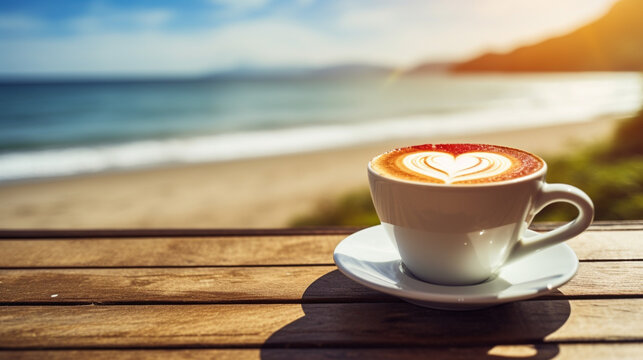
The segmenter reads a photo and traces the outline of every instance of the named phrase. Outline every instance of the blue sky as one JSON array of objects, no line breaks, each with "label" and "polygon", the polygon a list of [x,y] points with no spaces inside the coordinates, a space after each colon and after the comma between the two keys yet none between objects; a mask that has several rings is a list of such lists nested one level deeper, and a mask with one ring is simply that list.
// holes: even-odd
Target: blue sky
[{"label": "blue sky", "polygon": [[357,62],[381,64],[404,68],[426,61],[442,61],[469,57],[489,50],[506,51],[520,44],[531,42],[572,29],[603,14],[615,0],[416,0],[402,1],[362,0],[241,0],[131,1],[119,0],[97,1],[55,1],[3,0],[0,4],[0,75],[190,75],[241,67],[272,67],[317,66]]}]

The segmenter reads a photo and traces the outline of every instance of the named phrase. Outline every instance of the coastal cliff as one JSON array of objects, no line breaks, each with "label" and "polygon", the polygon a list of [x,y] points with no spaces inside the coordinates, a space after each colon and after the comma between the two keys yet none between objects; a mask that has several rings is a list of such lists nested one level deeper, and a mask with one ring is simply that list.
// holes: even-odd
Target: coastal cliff
[{"label": "coastal cliff", "polygon": [[456,72],[525,72],[588,71],[643,71],[643,0],[620,0],[605,15],[598,19],[569,33],[542,41],[532,45],[520,47],[504,54],[488,53],[454,65],[450,70]]}]

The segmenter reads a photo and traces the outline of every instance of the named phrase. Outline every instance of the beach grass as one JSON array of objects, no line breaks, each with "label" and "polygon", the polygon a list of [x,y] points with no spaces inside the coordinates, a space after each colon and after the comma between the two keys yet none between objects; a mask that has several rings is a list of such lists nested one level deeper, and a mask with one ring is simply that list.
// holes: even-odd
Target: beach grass
[{"label": "beach grass", "polygon": [[[571,184],[584,190],[595,203],[595,220],[626,220],[643,219],[643,143],[640,138],[643,133],[643,109],[634,117],[624,120],[616,129],[611,141],[592,145],[570,155],[557,157],[548,160],[549,169],[547,181]],[[576,211],[570,206],[553,206],[544,210],[537,219],[551,221],[572,219]]]},{"label": "beach grass", "polygon": [[311,226],[325,226],[329,225],[336,226],[369,226],[376,225],[380,223],[372,203],[369,188],[358,188],[343,195],[337,199],[330,199],[320,202],[314,212],[310,214],[303,215],[294,219],[290,225],[294,227]]}]

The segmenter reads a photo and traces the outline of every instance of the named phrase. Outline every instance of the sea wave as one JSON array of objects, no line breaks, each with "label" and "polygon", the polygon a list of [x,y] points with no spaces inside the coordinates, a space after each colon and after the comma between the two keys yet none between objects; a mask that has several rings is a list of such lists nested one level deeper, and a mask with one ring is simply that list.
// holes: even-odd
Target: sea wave
[{"label": "sea wave", "polygon": [[21,179],[71,175],[119,169],[137,168],[176,163],[191,163],[234,160],[297,153],[341,147],[384,140],[466,134],[586,121],[604,116],[625,116],[637,111],[642,104],[638,92],[612,98],[608,101],[591,101],[580,107],[578,103],[556,101],[544,107],[538,100],[530,103],[504,104],[460,112],[407,116],[338,125],[322,125],[269,130],[226,133],[185,138],[139,141],[117,144],[22,152],[0,154],[0,181],[9,181]]}]

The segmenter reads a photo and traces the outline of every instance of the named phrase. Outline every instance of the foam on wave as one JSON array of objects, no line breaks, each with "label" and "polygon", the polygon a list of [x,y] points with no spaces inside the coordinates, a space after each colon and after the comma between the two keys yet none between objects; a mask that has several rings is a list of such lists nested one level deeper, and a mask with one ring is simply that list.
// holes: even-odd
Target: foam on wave
[{"label": "foam on wave", "polygon": [[326,149],[371,142],[409,138],[443,136],[523,128],[536,127],[545,125],[587,121],[598,117],[616,114],[630,114],[640,106],[640,88],[633,91],[599,97],[607,102],[583,100],[583,107],[571,102],[558,102],[550,106],[544,106],[540,103],[492,104],[484,107],[449,113],[429,114],[389,118],[348,124],[305,127],[208,135],[189,138],[162,139],[96,146],[81,146],[57,149],[17,151],[0,154],[0,182],[20,179],[70,175],[118,169],[140,168],[164,164],[235,160]]}]

